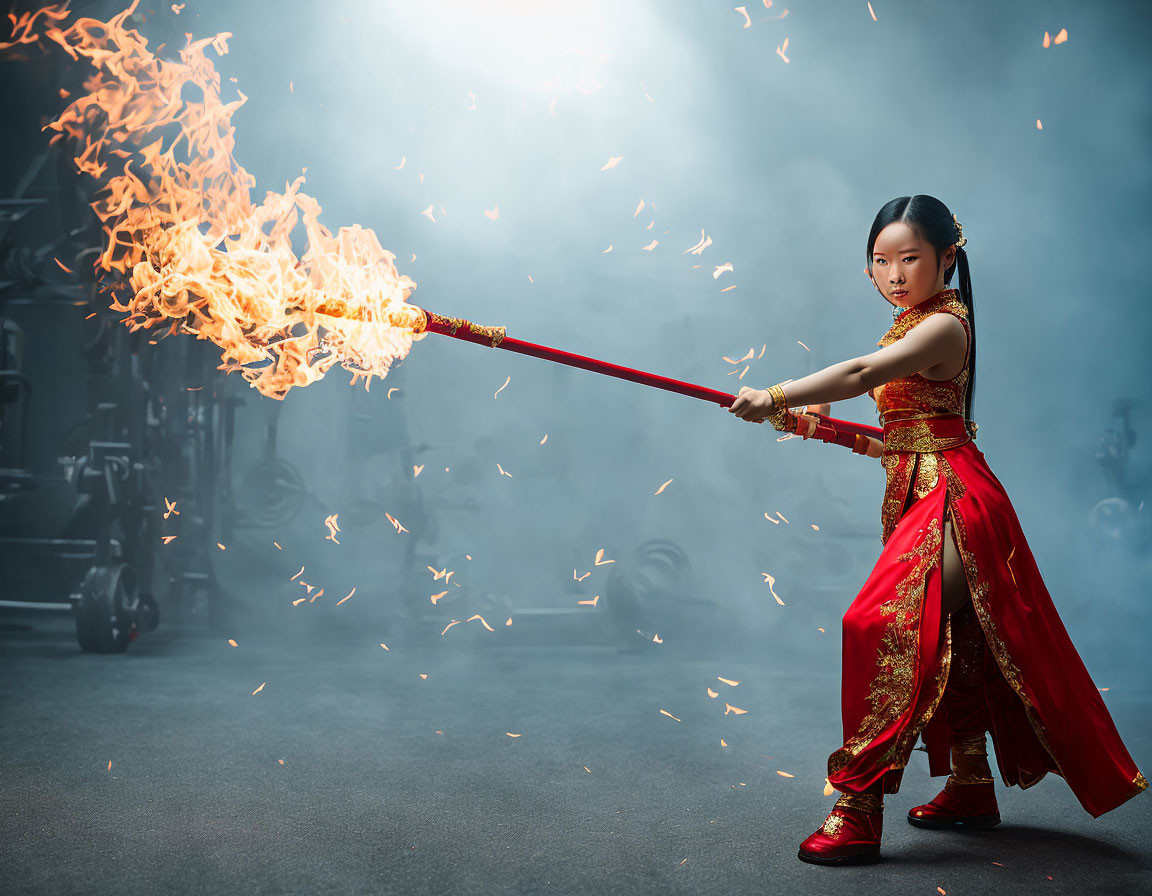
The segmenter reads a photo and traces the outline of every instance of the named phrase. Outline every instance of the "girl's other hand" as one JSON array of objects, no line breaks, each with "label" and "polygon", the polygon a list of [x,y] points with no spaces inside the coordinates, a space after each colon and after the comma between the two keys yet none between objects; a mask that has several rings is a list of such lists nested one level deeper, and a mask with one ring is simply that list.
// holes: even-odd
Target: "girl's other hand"
[{"label": "girl's other hand", "polygon": [[728,410],[736,416],[749,422],[762,423],[773,409],[771,394],[766,390],[757,390],[742,386],[734,402]]}]

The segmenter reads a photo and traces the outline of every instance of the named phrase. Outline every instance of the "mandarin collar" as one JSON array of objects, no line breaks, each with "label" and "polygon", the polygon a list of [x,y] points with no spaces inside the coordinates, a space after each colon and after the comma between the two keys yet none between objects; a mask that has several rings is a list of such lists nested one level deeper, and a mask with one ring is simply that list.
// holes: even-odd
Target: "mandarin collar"
[{"label": "mandarin collar", "polygon": [[945,288],[945,289],[915,305],[905,309],[894,319],[894,323],[899,321],[912,311],[941,303],[952,297],[958,296],[958,291],[954,288]]}]

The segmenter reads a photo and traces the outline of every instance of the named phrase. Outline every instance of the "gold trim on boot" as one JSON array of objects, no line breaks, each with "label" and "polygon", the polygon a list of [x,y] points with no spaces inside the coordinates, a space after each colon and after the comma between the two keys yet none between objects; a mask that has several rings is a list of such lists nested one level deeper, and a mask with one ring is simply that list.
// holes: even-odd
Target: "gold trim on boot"
[{"label": "gold trim on boot", "polygon": [[985,734],[954,739],[951,744],[952,772],[949,777],[949,782],[959,785],[978,784],[994,784],[987,758]]}]

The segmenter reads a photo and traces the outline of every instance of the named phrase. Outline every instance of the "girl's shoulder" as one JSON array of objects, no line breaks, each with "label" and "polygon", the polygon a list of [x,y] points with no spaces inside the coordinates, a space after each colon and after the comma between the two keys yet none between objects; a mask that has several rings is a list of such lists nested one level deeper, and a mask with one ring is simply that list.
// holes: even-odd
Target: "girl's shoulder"
[{"label": "girl's shoulder", "polygon": [[969,330],[968,310],[956,290],[948,290],[935,297],[910,308],[900,315],[876,345],[881,346],[888,346],[903,337],[907,332],[933,314],[942,312],[950,314],[960,319],[967,334]]}]

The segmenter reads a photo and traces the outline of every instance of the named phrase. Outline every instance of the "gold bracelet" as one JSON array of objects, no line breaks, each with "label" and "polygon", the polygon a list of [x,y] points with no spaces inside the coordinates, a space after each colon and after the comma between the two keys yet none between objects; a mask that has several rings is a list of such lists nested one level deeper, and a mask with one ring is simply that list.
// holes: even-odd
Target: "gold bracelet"
[{"label": "gold bracelet", "polygon": [[794,432],[793,426],[789,424],[792,416],[788,410],[786,397],[781,383],[767,387],[773,402],[773,410],[766,416],[775,429],[782,432]]}]

